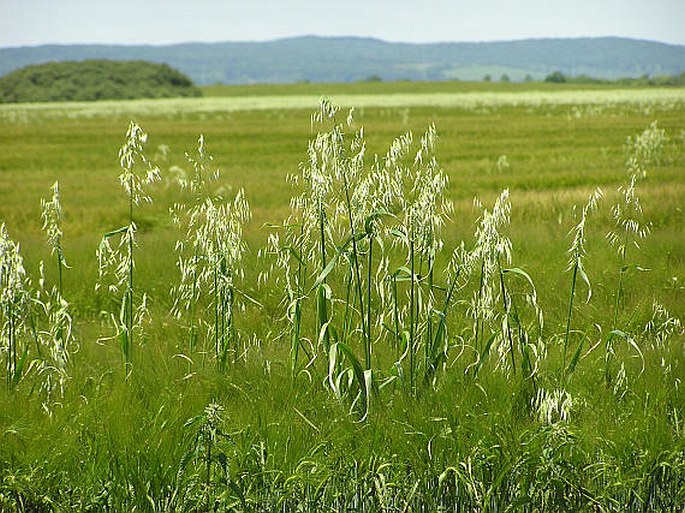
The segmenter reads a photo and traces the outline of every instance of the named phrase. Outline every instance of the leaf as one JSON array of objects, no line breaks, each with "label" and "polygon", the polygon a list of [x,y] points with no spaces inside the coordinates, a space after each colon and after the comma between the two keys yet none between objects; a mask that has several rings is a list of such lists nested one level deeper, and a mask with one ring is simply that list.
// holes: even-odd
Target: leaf
[{"label": "leaf", "polygon": [[335,254],[331,259],[326,266],[319,275],[316,280],[310,291],[311,292],[318,288],[325,280],[335,267],[340,256],[344,251],[347,246],[352,242],[353,238],[358,237],[354,235],[350,235],[345,241],[337,250]]},{"label": "leaf", "polygon": [[479,357],[474,373],[474,377],[476,376],[487,359],[491,347],[496,337],[496,334],[492,334],[486,343]]},{"label": "leaf", "polygon": [[14,373],[12,379],[12,387],[16,386],[21,379],[26,362],[28,353],[28,346],[26,346],[14,370]]},{"label": "leaf", "polygon": [[568,371],[569,373],[573,373],[576,367],[581,355],[582,349],[584,345],[584,339],[581,339],[581,340],[568,366]]},{"label": "leaf", "polygon": [[131,225],[128,225],[124,226],[106,233],[103,236],[104,239],[106,239],[116,235],[124,233],[128,231]]},{"label": "leaf", "polygon": [[398,281],[407,281],[411,280],[412,275],[411,271],[408,267],[404,266],[399,266],[391,275]]},{"label": "leaf", "polygon": [[386,212],[382,211],[374,211],[366,218],[364,222],[365,230],[366,235],[372,235],[374,230],[373,229],[373,223],[382,216]]},{"label": "leaf", "polygon": [[531,287],[533,291],[533,295],[536,295],[536,289],[533,281],[529,274],[523,270],[519,268],[509,268],[507,269],[503,269],[503,273],[507,274],[508,273],[512,273],[521,276],[527,280]]},{"label": "leaf", "polygon": [[645,361],[644,356],[642,352],[636,342],[634,338],[629,334],[619,329],[614,329],[609,333],[607,341],[608,346],[613,337],[617,336],[625,340],[628,345],[635,349],[641,359],[642,367],[640,374],[645,370]]},{"label": "leaf", "polygon": [[584,270],[584,268],[580,262],[578,266],[577,265],[578,274],[579,272],[581,278],[585,283],[588,289],[588,292],[586,300],[586,305],[590,301],[592,294],[592,290],[590,282],[588,277]]},{"label": "leaf", "polygon": [[234,286],[233,285],[232,290],[236,292],[249,302],[258,307],[263,308],[263,305],[258,301],[250,296],[246,293],[240,289]]},{"label": "leaf", "polygon": [[340,390],[334,377],[337,366],[338,342],[331,344],[329,351],[329,369],[328,376],[329,384],[332,390],[338,399],[342,398],[341,397]]},{"label": "leaf", "polygon": [[405,239],[407,238],[406,234],[402,231],[396,228],[392,228],[389,233],[393,236],[401,239]]}]

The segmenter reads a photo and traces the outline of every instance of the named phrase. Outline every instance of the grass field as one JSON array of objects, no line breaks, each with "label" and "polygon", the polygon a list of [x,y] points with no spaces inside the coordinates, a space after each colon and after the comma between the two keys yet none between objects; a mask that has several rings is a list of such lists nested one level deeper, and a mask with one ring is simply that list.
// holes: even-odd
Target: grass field
[{"label": "grass field", "polygon": [[[685,508],[685,337],[680,321],[685,311],[685,90],[552,87],[547,84],[398,84],[211,87],[201,99],[0,106],[0,222],[6,225],[2,246],[2,358],[4,381],[0,395],[0,511],[679,511]],[[62,238],[45,241],[40,199],[50,200],[54,181],[59,180]],[[97,251],[106,233],[113,251],[109,277],[99,277]],[[323,93],[343,108],[332,118],[318,108]],[[136,204],[120,183],[134,189],[138,183],[153,201]],[[19,251],[28,278],[9,279]],[[161,176],[146,186],[147,169],[139,148]],[[142,127],[148,139],[126,132],[131,119]],[[604,192],[596,207],[585,205],[597,186]],[[398,141],[389,154],[392,142],[410,130],[414,140]],[[236,198],[243,189],[251,215]],[[348,107],[355,107],[353,123],[346,124]]]}]

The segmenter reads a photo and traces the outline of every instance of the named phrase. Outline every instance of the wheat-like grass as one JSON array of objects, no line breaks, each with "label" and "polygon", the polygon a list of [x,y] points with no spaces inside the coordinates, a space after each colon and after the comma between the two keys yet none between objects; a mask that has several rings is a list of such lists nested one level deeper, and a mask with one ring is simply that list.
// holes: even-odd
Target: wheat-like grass
[{"label": "wheat-like grass", "polygon": [[5,360],[6,382],[9,388],[16,386],[22,376],[25,369],[28,350],[28,342],[26,338],[28,334],[31,302],[30,283],[24,265],[24,261],[20,251],[19,245],[12,240],[3,222],[0,227],[0,346]]},{"label": "wheat-like grass", "polygon": [[[142,203],[151,203],[152,199],[147,190],[152,183],[160,179],[159,169],[147,158],[144,148],[148,136],[138,124],[131,121],[126,133],[125,141],[119,151],[120,174],[119,181],[126,194],[128,202],[128,224],[120,228],[106,233],[103,237],[97,251],[99,275],[96,290],[100,288],[103,283],[108,282],[108,291],[113,294],[121,294],[119,300],[119,313],[110,312],[109,316],[116,332],[114,336],[119,341],[126,375],[130,375],[134,342],[134,331],[140,331],[147,314],[147,295],[143,294],[141,299],[136,306],[134,275],[135,266],[136,228],[134,216],[134,206],[138,206]],[[119,239],[118,245],[111,246],[110,239]]]}]

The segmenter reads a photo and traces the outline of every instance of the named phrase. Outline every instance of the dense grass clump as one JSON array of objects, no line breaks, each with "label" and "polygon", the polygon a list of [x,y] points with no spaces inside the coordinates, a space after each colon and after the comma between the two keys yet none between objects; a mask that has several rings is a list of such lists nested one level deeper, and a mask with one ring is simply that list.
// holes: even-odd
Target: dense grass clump
[{"label": "dense grass clump", "polygon": [[[26,206],[36,188],[41,197],[55,177],[39,188],[50,166],[3,154],[2,169],[24,165],[24,187],[5,191],[0,242],[3,386],[0,395],[0,510],[15,511],[677,511],[685,507],[685,436],[683,290],[685,267],[680,171],[684,170],[682,104],[568,109],[550,106],[469,111],[372,109],[346,112],[324,99],[309,120],[302,112],[237,113],[227,129],[224,118],[180,119],[173,131],[165,118],[130,124],[119,154],[119,194],[109,125],[91,119],[87,128],[63,119],[30,126],[51,141],[58,126],[87,149],[61,174],[39,216]],[[29,145],[21,124],[5,120],[2,136]],[[159,131],[173,144],[198,147],[180,155],[155,135]],[[104,142],[85,147],[97,127]],[[94,174],[81,170],[90,167],[113,171]],[[98,155],[107,148],[114,166]],[[221,146],[225,134],[233,150]]]}]

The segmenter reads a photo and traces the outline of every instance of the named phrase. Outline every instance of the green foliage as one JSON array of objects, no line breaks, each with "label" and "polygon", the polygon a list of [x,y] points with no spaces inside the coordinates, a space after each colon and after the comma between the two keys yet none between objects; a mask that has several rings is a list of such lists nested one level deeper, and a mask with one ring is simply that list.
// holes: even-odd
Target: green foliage
[{"label": "green foliage", "polygon": [[566,82],[566,77],[562,72],[558,71],[555,71],[545,77],[545,82],[556,83],[562,83]]},{"label": "green foliage", "polygon": [[[20,269],[1,306],[36,300],[35,281],[58,282],[59,260],[41,274],[35,262],[65,254],[76,270],[63,273],[75,338],[62,388],[47,408],[40,387],[46,368],[33,364],[12,387],[0,387],[0,511],[679,511],[685,504],[685,433],[683,295],[685,241],[681,207],[685,106],[678,100],[641,104],[483,105],[462,109],[367,107],[344,120],[330,103],[324,103],[310,125],[303,110],[256,110],[210,113],[144,115],[150,135],[145,149],[161,168],[162,180],[141,183],[149,170],[140,137],[128,138],[119,157],[126,195],[114,193],[115,144],[125,119],[56,117],[0,119],[0,135],[10,142],[0,158],[7,180],[0,212],[18,243],[3,235],[3,269]],[[136,243],[136,293],[150,292],[146,345],[135,353],[135,370],[125,379],[116,345],[100,339],[107,330],[101,313],[128,291],[130,274],[124,272],[119,292],[91,294],[97,272],[93,256],[103,226],[119,226],[138,200],[153,196],[156,202],[135,211]],[[608,205],[628,201],[625,170],[642,175],[648,164],[649,176],[640,179],[640,204],[651,228],[649,238],[628,255],[652,270],[621,284],[621,314],[616,325],[613,310],[622,258],[602,237],[627,215],[613,216],[590,190],[602,186]],[[213,331],[197,329],[198,345],[188,353],[188,324],[214,321],[214,303],[232,304],[231,271],[259,304],[247,301],[236,317],[247,337],[236,337],[240,357],[221,366],[187,363],[204,351],[214,360]],[[47,340],[64,341],[65,315],[21,316],[17,354],[52,365]],[[243,187],[255,220],[223,212],[224,226],[195,207],[241,195]],[[178,273],[193,264],[221,270],[224,290]],[[233,246],[237,259],[222,265],[210,250],[232,233],[250,242]],[[221,176],[200,137],[197,154],[182,154],[201,130],[208,135]],[[196,225],[171,223],[168,208],[181,202],[180,219],[197,211]],[[60,181],[39,220],[36,206],[58,172]],[[296,196],[282,183],[299,166]],[[269,236],[269,250],[260,260],[248,248],[263,247]],[[493,161],[504,154],[507,161],[493,174]],[[179,237],[186,243],[175,258],[173,247]],[[417,142],[408,133],[429,127]],[[125,247],[123,271],[133,269]],[[167,315],[175,299],[178,318]],[[394,181],[375,188],[385,174]],[[266,222],[287,217],[277,228]],[[585,205],[575,218],[573,204]]]},{"label": "green foliage", "polygon": [[125,61],[87,60],[79,62],[57,62],[28,66],[0,78],[0,103],[27,102],[86,101],[113,99],[158,98],[200,96],[200,92],[186,76],[167,65],[140,61]]}]

